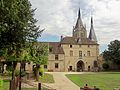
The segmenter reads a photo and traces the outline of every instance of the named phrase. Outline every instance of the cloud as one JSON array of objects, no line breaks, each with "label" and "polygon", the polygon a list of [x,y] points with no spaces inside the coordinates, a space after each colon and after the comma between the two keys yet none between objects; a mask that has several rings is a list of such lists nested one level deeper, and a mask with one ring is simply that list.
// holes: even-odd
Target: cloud
[{"label": "cloud", "polygon": [[31,2],[33,5],[33,7],[37,8],[36,15],[35,17],[39,20],[38,23],[38,25],[39,23],[41,27],[46,29],[44,33],[44,34],[47,33],[45,34],[55,35],[59,36],[64,34],[65,35],[70,35],[72,32],[72,25],[74,24],[72,24],[74,20],[74,13],[71,7],[72,7],[71,4],[72,3],[68,0],[62,0],[64,1],[58,0],[31,0]]},{"label": "cloud", "polygon": [[100,44],[107,44],[111,41],[117,39],[119,39],[120,41],[120,32],[119,34],[120,26],[120,15],[119,17],[120,13],[119,11],[120,9],[120,0],[84,0],[86,4],[87,7],[91,8],[93,16],[94,16],[94,25],[97,36]]},{"label": "cloud", "polygon": [[59,37],[62,35],[66,36],[70,36],[72,35],[72,31],[73,25],[75,25],[77,17],[77,12],[79,7],[81,8],[81,12],[83,21],[87,28],[87,32],[89,33],[90,27],[90,18],[92,14],[94,21],[94,27],[98,41],[101,44],[107,44],[111,41],[116,39],[120,40],[120,11],[119,13],[120,7],[120,0],[30,0],[33,6],[33,8],[37,8],[36,12],[35,13],[35,17],[39,20],[38,23],[41,27],[41,28],[45,28],[45,30],[43,34],[43,38],[47,38],[45,36],[47,35],[48,40],[50,41],[48,37],[48,36],[53,37],[51,36]]}]

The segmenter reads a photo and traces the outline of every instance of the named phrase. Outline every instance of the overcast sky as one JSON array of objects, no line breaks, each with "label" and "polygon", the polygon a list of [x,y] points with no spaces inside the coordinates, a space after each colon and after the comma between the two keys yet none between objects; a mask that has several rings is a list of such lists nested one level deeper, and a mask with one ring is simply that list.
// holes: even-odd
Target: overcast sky
[{"label": "overcast sky", "polygon": [[38,23],[36,23],[42,27],[40,27],[41,29],[45,28],[45,30],[42,35],[42,37],[38,40],[41,41],[59,41],[61,35],[66,36],[71,36],[73,27],[75,25],[77,18],[79,6],[81,9],[81,14],[83,23],[86,24],[88,35],[90,28],[90,18],[92,14],[94,23],[94,28],[97,38],[98,42],[100,45],[100,52],[104,51],[107,47],[107,44],[109,44],[109,42],[116,39],[120,40],[120,0],[30,0],[31,3],[33,8],[37,8],[36,12],[35,13],[35,17],[38,21]]}]

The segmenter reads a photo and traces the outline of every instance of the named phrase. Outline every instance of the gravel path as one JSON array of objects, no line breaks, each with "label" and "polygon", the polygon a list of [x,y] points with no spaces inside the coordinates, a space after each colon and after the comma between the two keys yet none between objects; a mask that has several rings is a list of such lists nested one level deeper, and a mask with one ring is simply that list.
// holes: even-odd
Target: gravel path
[{"label": "gravel path", "polygon": [[51,74],[52,74],[54,78],[55,82],[54,84],[45,84],[57,90],[80,90],[80,87],[79,87],[69,80],[65,75],[66,74],[81,74],[84,72],[45,72]]}]

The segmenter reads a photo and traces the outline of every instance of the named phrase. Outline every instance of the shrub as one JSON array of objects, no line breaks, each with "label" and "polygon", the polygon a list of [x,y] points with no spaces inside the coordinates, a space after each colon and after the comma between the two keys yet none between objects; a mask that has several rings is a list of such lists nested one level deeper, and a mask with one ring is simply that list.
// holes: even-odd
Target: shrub
[{"label": "shrub", "polygon": [[25,71],[21,71],[21,77],[23,77],[27,74],[26,73]]},{"label": "shrub", "polygon": [[[19,76],[20,75],[20,71],[19,70],[15,70],[15,76]],[[23,69],[21,72],[21,77],[23,77],[27,74],[26,73]]]},{"label": "shrub", "polygon": [[102,68],[106,70],[109,69],[109,64],[107,63],[103,63],[102,67],[104,67]]},{"label": "shrub", "polygon": [[13,67],[11,66],[7,66],[6,70],[8,71],[12,71],[13,69]]},{"label": "shrub", "polygon": [[12,71],[9,71],[8,69],[8,76],[12,76]]},{"label": "shrub", "polygon": [[44,75],[44,71],[43,67],[40,67],[39,72],[39,74],[42,78]]}]

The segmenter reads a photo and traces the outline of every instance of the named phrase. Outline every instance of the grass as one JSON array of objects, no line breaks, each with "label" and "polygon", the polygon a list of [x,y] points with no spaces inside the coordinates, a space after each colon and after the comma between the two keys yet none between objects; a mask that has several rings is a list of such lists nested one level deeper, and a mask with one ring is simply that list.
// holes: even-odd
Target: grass
[{"label": "grass", "polygon": [[120,72],[105,72],[103,73],[88,74],[68,74],[66,75],[72,82],[81,87],[82,87],[86,84],[87,84],[91,87],[96,86],[99,88],[101,89],[99,90],[113,90],[113,88],[118,87],[120,88]]},{"label": "grass", "polygon": [[4,86],[0,87],[0,90],[9,90],[9,81],[7,80],[3,80],[3,85]]},{"label": "grass", "polygon": [[[0,87],[0,90],[9,90],[9,86],[10,82],[9,80],[3,80],[3,85],[4,86]],[[23,88],[20,90],[39,90],[36,88]],[[41,89],[43,90],[47,90],[49,89],[43,88]],[[18,88],[17,90],[19,90]]]},{"label": "grass", "polygon": [[45,83],[54,83],[53,75],[45,73],[44,76],[39,78],[40,82]]},{"label": "grass", "polygon": [[[3,87],[0,87],[0,90],[9,90],[9,81],[8,80],[4,80]],[[39,90],[36,88],[23,88],[20,90]],[[49,89],[42,88],[42,90],[47,90]],[[18,88],[17,90],[19,90]]]}]

